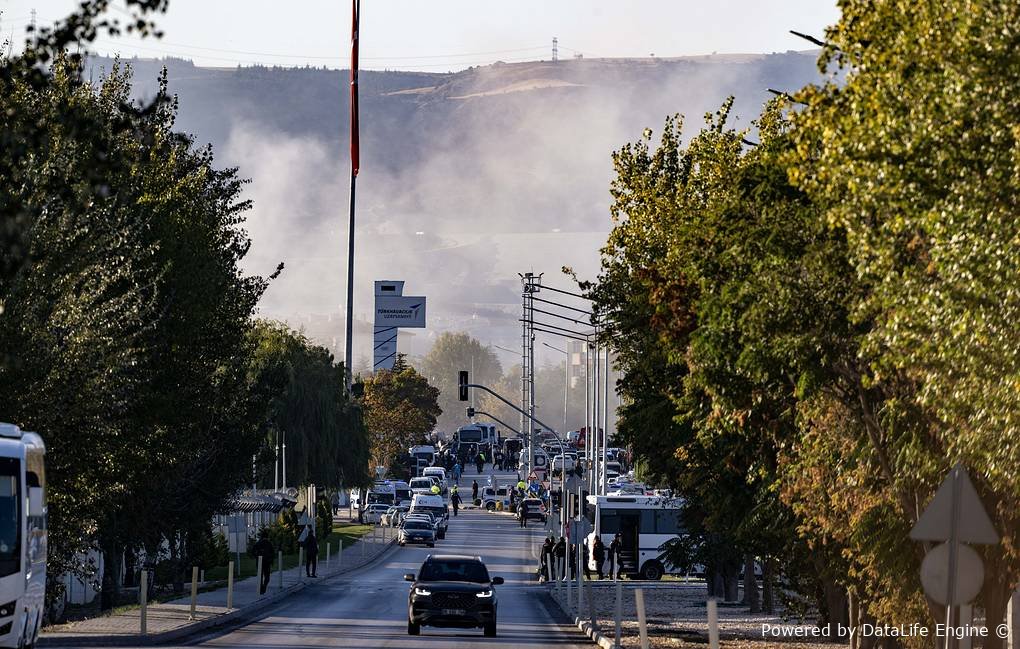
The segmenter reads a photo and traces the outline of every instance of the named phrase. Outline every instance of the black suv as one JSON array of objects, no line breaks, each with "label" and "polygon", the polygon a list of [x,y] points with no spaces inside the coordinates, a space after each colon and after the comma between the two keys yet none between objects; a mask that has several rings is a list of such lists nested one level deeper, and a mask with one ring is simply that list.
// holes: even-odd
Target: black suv
[{"label": "black suv", "polygon": [[492,637],[496,635],[497,621],[497,596],[493,587],[503,583],[503,577],[490,577],[485,565],[479,557],[460,555],[430,555],[425,560],[418,574],[405,574],[405,580],[413,582],[409,595],[408,614],[408,635],[419,635],[421,626],[465,628],[483,627],[485,636]]}]

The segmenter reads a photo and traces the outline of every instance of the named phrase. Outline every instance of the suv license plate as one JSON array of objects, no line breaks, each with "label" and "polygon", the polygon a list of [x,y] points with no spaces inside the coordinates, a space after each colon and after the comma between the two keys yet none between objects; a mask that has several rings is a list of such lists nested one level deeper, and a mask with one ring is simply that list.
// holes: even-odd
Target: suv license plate
[{"label": "suv license plate", "polygon": [[443,615],[456,616],[463,616],[467,612],[463,609],[442,609]]}]

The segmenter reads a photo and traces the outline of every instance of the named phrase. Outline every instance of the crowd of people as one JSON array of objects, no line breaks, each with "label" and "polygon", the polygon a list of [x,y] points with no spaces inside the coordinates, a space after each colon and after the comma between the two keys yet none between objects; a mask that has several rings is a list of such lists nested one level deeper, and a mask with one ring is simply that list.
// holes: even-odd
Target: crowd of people
[{"label": "crowd of people", "polygon": [[[545,539],[540,554],[539,576],[541,580],[549,579],[550,574],[566,578],[565,572],[569,570],[570,579],[576,579],[578,566],[576,548],[581,547],[583,572],[586,580],[591,580],[594,573],[599,580],[607,578],[612,579],[620,577],[621,564],[620,559],[623,546],[623,537],[618,532],[607,548],[600,536],[596,535],[592,546],[589,550],[587,539],[578,546],[567,542],[566,537],[561,537],[557,540],[554,534]],[[566,559],[568,569],[562,566]],[[608,559],[608,572],[604,571]],[[590,564],[594,562],[594,569]]]}]

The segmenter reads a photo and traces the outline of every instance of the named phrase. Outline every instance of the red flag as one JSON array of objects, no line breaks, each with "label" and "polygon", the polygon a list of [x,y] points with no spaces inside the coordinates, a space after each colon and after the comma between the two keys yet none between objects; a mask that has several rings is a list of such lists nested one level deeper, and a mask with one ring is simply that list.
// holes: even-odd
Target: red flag
[{"label": "red flag", "polygon": [[352,172],[355,177],[358,173],[360,164],[359,137],[358,79],[358,51],[360,8],[360,0],[352,0],[352,41],[351,64],[350,101],[351,130],[350,137]]}]

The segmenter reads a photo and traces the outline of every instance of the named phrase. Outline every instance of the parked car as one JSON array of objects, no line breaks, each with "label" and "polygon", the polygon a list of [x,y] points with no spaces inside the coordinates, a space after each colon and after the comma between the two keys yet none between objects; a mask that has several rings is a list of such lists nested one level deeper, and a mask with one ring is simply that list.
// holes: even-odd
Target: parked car
[{"label": "parked car", "polygon": [[487,568],[479,557],[460,555],[429,555],[417,573],[404,574],[405,581],[413,582],[408,595],[408,621],[407,630],[409,635],[419,635],[422,626],[462,628],[482,628],[486,637],[494,637],[497,633],[498,598],[494,587],[503,583],[502,577],[490,577]]},{"label": "parked car", "polygon": [[545,524],[547,515],[543,501],[538,498],[525,498],[517,508],[516,513],[517,520],[520,520],[524,509],[523,504],[527,504],[527,520],[538,520]]},{"label": "parked car", "polygon": [[367,506],[363,515],[363,519],[365,523],[380,523],[382,517],[391,506],[391,505],[379,503],[375,503]]},{"label": "parked car", "polygon": [[391,506],[382,516],[380,522],[384,525],[395,527],[399,526],[403,517],[409,509],[409,505],[405,505],[401,506]]},{"label": "parked car", "polygon": [[497,507],[495,503],[501,502],[504,510],[509,510],[509,487],[504,486],[496,488],[487,486],[482,489],[480,496],[482,503],[482,507],[489,511],[495,511]]},{"label": "parked car", "polygon": [[404,520],[399,529],[398,538],[398,543],[401,547],[407,544],[421,544],[431,547],[435,547],[435,534],[433,525],[424,519],[413,518],[409,520]]}]

